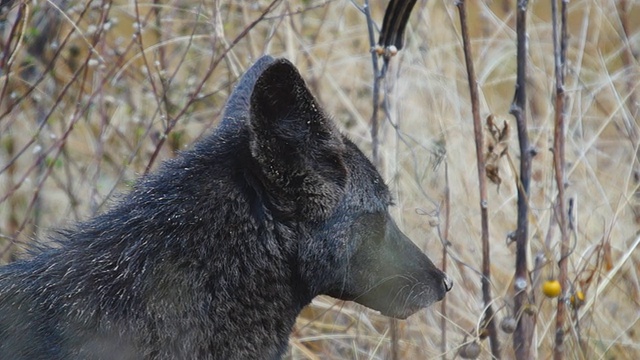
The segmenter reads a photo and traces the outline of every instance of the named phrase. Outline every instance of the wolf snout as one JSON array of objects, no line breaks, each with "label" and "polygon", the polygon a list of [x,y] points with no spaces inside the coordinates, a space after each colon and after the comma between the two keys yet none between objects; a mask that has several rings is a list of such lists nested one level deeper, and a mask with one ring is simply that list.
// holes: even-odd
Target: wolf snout
[{"label": "wolf snout", "polygon": [[453,282],[452,278],[442,271],[438,270],[439,275],[436,279],[436,286],[440,285],[439,286],[436,291],[436,301],[443,300],[446,295],[453,287]]}]

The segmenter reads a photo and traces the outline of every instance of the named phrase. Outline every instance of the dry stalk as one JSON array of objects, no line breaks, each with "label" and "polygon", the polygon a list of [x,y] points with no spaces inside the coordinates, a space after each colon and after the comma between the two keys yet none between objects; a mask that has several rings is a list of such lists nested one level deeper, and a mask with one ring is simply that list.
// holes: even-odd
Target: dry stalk
[{"label": "dry stalk", "polygon": [[[82,87],[77,97],[79,103],[86,104],[77,108],[68,125],[64,127],[62,136],[52,145],[42,150],[33,163],[3,196],[0,196],[0,204],[6,200],[25,183],[25,179],[35,171],[41,172],[35,191],[25,213],[30,214],[37,205],[37,200],[44,182],[48,179],[58,158],[62,156],[67,139],[73,130],[76,123],[81,120],[83,115],[91,105],[94,98],[98,96],[100,92],[90,93],[86,101],[79,100],[83,95]],[[38,135],[43,126],[60,104],[74,83],[87,83],[88,63],[94,52],[90,52],[84,60],[83,65],[76,70],[57,95],[53,102],[54,104],[47,113],[43,114],[42,121],[39,122],[37,132],[28,142],[15,152],[7,165],[0,168],[0,174],[4,172],[38,139]],[[280,0],[273,0],[256,20],[247,26],[217,58],[213,58],[207,73],[185,105],[174,118],[165,131],[165,135],[169,133],[177,122],[197,99],[196,95],[200,91],[207,79],[219,63],[232,48],[252,29],[270,13]],[[8,104],[7,109],[0,116],[0,120],[10,113],[20,101],[27,99],[29,95],[45,77],[63,47],[62,45],[52,60],[48,62],[46,70],[27,90],[18,100]],[[20,224],[12,235],[12,240],[0,249],[0,257],[8,251],[16,242],[30,218],[27,216]],[[103,77],[101,82],[96,86],[100,88],[112,79],[115,71],[124,60],[124,55],[119,58],[118,63]],[[165,136],[158,145],[147,168],[150,168],[164,142]],[[137,41],[131,41],[122,54],[126,54],[136,45],[141,46]],[[152,13],[150,11],[144,19],[139,18],[139,24],[145,24]],[[40,165],[46,158],[51,159],[45,169],[41,169]],[[105,21],[108,8],[101,13],[101,23]],[[74,26],[62,43],[64,45],[72,32],[76,30],[78,26]],[[80,20],[90,7],[86,6],[79,15]],[[99,37],[100,33],[96,33],[95,39]],[[148,128],[145,136],[151,130]]]},{"label": "dry stalk", "polygon": [[[381,85],[386,73],[387,63],[386,61],[381,70],[379,66],[378,59],[379,54],[374,50],[375,46],[375,24],[371,12],[369,1],[365,0],[361,10],[364,14],[366,18],[367,24],[373,72],[374,76],[373,91],[371,123],[372,157],[372,162],[376,167],[380,167],[379,146],[379,121],[380,93]],[[396,319],[389,319],[389,329],[391,345],[390,353],[390,359],[395,360],[399,359],[399,337],[398,324]]]},{"label": "dry stalk", "polygon": [[559,281],[562,287],[562,293],[557,303],[555,344],[554,351],[554,359],[559,360],[563,358],[564,352],[564,325],[568,284],[567,275],[567,263],[569,251],[569,233],[567,225],[567,217],[565,191],[565,110],[565,101],[564,84],[566,57],[567,31],[567,0],[562,0],[561,15],[561,34],[558,35],[557,0],[552,0],[552,17],[556,92],[555,105],[554,149],[553,156],[556,185],[558,190],[557,209],[558,219],[561,235],[561,253],[559,263]]},{"label": "dry stalk", "polygon": [[[449,241],[450,217],[451,210],[449,173],[447,160],[445,158],[444,165],[445,186],[444,193],[445,208],[444,221],[444,227],[442,239],[443,243],[442,258],[442,271],[446,273],[447,271],[447,253]],[[447,297],[445,296],[441,303],[441,322],[440,326],[441,328],[441,351],[443,359],[446,359],[447,345]]]},{"label": "dry stalk", "polygon": [[513,336],[513,346],[517,359],[532,359],[532,340],[535,323],[530,311],[525,311],[530,307],[529,292],[530,284],[527,266],[528,231],[528,203],[531,173],[531,160],[534,152],[530,147],[526,119],[526,95],[527,41],[526,20],[528,0],[518,0],[516,12],[517,54],[517,75],[514,98],[510,110],[516,121],[520,154],[520,173],[518,182],[517,219],[517,228],[515,234],[516,243],[514,313],[518,315],[517,326]]},{"label": "dry stalk", "polygon": [[[23,40],[24,27],[28,17],[28,8],[25,3],[20,3],[15,19],[7,38],[6,43],[0,45],[0,51],[2,52],[2,56],[0,59],[0,66],[5,74],[9,74],[14,61],[14,54],[19,51],[21,45]],[[0,104],[3,98],[4,100],[9,83],[9,76],[5,76],[4,81],[0,95]],[[17,30],[22,27],[21,31]]]},{"label": "dry stalk", "polygon": [[490,256],[489,230],[488,219],[488,202],[486,180],[487,177],[485,163],[483,134],[481,120],[479,112],[479,98],[476,78],[471,51],[467,22],[465,0],[461,0],[456,3],[459,11],[463,44],[471,100],[477,161],[480,197],[482,256],[482,291],[485,310],[483,317],[484,326],[488,329],[492,356],[498,360],[500,357],[500,348],[494,318],[492,304],[490,274],[490,269],[491,265]]},{"label": "dry stalk", "polygon": [[[6,252],[15,244],[19,243],[18,237],[25,231],[30,222],[38,224],[40,216],[40,194],[45,182],[49,177],[53,170],[54,164],[62,154],[68,137],[72,131],[76,123],[80,120],[82,112],[76,110],[68,126],[66,126],[62,136],[51,146],[42,152],[28,169],[22,176],[19,181],[13,181],[12,186],[6,194],[0,198],[0,203],[2,203],[10,197],[21,187],[32,172],[34,171],[38,180],[25,212],[25,216],[11,236],[12,240],[0,249],[0,257],[3,257]],[[31,145],[38,142],[40,138],[40,130],[43,128],[46,121],[61,103],[63,97],[71,87],[72,84],[78,81],[82,84],[86,83],[87,79],[87,65],[93,53],[89,53],[84,61],[84,65],[74,72],[72,78],[63,88],[48,112],[42,111],[38,118],[38,131],[25,146],[14,155],[6,166],[0,169],[0,174],[9,168],[24,152]],[[78,103],[83,95],[81,90],[76,98]],[[1,119],[10,112],[11,106],[6,106],[10,109],[0,116]],[[84,15],[88,8],[88,6],[80,13],[80,19]],[[106,18],[105,15],[108,10],[103,9],[102,15],[102,19]],[[37,85],[32,85],[27,92],[31,92]],[[47,164],[45,164],[45,158],[51,155]],[[43,73],[37,83],[45,78]],[[33,219],[27,214],[34,214]],[[23,95],[21,99],[26,99],[26,95]],[[35,236],[35,232],[31,236]]]},{"label": "dry stalk", "polygon": [[[371,118],[371,129],[372,151],[372,161],[374,165],[379,166],[379,143],[378,132],[379,126],[378,117],[378,113],[380,101],[380,87],[381,81],[384,76],[384,74],[380,71],[378,63],[378,55],[375,51],[371,51],[372,64],[374,76],[373,93],[373,106]],[[374,22],[371,14],[369,1],[365,0],[362,10],[364,12],[367,22],[368,33],[370,45],[370,49],[373,49],[375,45]]]},{"label": "dry stalk", "polygon": [[622,40],[624,49],[621,52],[620,56],[625,70],[627,79],[626,84],[628,95],[626,101],[627,111],[624,115],[624,125],[627,131],[629,139],[636,153],[637,161],[640,155],[638,148],[640,140],[640,135],[635,121],[640,113],[640,107],[637,100],[636,87],[637,81],[632,70],[636,61],[634,56],[635,50],[630,39],[634,36],[630,22],[630,10],[633,5],[633,0],[630,4],[627,0],[620,0],[617,2],[618,10],[618,14],[622,26],[623,36]]},{"label": "dry stalk", "polygon": [[[212,57],[208,67],[207,71],[195,89],[187,102],[179,112],[168,120],[168,124],[165,129],[164,133],[154,151],[146,167],[145,174],[149,172],[169,134],[173,130],[177,123],[197,99],[198,95],[211,75],[220,62],[224,60],[227,54],[237,45],[239,41],[246,37],[253,28],[259,23],[264,20],[267,15],[279,4],[280,0],[273,0],[269,4],[256,19],[246,26],[234,40],[223,49],[218,57]],[[212,45],[212,50],[215,50],[216,45],[214,41]],[[151,83],[154,87],[152,79]],[[142,51],[144,55],[144,50],[140,50]]]},{"label": "dry stalk", "polygon": [[[626,100],[626,105],[627,111],[623,112],[622,121],[627,133],[628,138],[635,153],[635,159],[634,170],[636,187],[640,181],[640,135],[636,119],[640,117],[640,105],[636,91],[638,76],[634,74],[634,68],[637,61],[634,55],[636,50],[630,40],[634,36],[630,19],[630,10],[633,5],[633,1],[621,0],[617,2],[617,11],[621,22],[623,35],[622,39],[623,43],[623,49],[620,57],[626,73],[626,89],[628,93]],[[636,223],[640,222],[640,206],[636,199],[633,209]],[[634,199],[640,195],[640,190],[636,189],[634,193]]]}]

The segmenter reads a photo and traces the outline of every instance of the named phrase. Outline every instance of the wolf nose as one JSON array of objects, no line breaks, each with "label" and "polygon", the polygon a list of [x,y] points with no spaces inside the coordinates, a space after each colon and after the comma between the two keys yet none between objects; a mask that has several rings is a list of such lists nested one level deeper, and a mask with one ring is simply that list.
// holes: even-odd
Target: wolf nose
[{"label": "wolf nose", "polygon": [[451,290],[453,286],[453,282],[451,278],[447,275],[445,274],[443,281],[444,283],[445,288],[447,292]]}]

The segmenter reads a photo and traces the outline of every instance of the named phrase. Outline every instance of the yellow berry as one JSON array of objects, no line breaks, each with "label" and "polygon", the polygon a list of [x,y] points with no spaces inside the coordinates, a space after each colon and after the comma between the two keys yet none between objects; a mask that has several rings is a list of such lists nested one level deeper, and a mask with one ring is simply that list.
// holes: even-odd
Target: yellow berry
[{"label": "yellow berry", "polygon": [[550,298],[554,298],[559,296],[561,294],[562,288],[558,280],[546,280],[542,285],[542,291],[544,295]]},{"label": "yellow berry", "polygon": [[571,295],[570,300],[571,305],[575,308],[578,308],[584,303],[585,297],[584,293],[582,291],[578,290],[579,291],[576,291],[574,295]]}]

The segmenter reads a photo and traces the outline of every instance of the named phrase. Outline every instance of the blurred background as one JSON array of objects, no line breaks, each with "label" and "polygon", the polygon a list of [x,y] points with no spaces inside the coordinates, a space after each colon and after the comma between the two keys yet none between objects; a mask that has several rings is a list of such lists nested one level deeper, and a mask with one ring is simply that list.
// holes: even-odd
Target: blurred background
[{"label": "blurred background", "polygon": [[[0,17],[0,264],[18,258],[34,239],[105,210],[141,176],[207,134],[218,124],[225,101],[241,73],[264,53],[294,61],[316,96],[342,129],[369,155],[372,150],[371,126],[373,74],[366,18],[360,9],[365,0],[218,1],[212,0],[69,0],[2,1]],[[393,349],[401,359],[457,358],[465,343],[479,340],[482,358],[492,358],[482,330],[480,207],[473,126],[456,1],[418,0],[407,25],[404,48],[391,61],[382,86],[384,97],[379,136],[380,169],[397,199],[392,211],[402,228],[440,267],[445,266],[456,285],[445,301],[398,323],[393,337],[390,320],[361,306],[321,296],[302,312],[292,333],[287,359],[390,359]],[[566,123],[567,195],[570,200],[569,311],[566,322],[566,357],[572,359],[640,359],[640,256],[638,231],[640,222],[639,112],[640,104],[640,1],[577,0],[569,2]],[[486,131],[486,142],[506,152],[493,163],[496,173],[489,183],[488,196],[492,292],[496,321],[513,316],[513,279],[516,249],[509,239],[516,226],[518,148],[514,118],[509,114],[516,76],[515,0],[467,0],[472,49],[480,93],[481,116],[510,129],[511,135],[497,143]],[[529,59],[527,82],[529,138],[537,153],[532,166],[529,227],[532,292],[530,309],[535,315],[534,345],[537,358],[550,358],[554,347],[556,300],[542,294],[540,284],[558,277],[560,233],[553,210],[557,195],[552,158],[555,83],[550,1],[530,1],[528,15]],[[373,21],[381,27],[387,1],[370,1]],[[498,331],[505,358],[513,357],[511,333]]]}]

